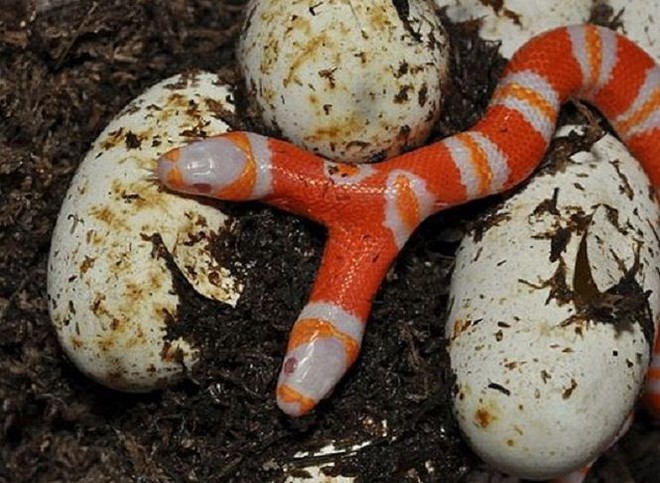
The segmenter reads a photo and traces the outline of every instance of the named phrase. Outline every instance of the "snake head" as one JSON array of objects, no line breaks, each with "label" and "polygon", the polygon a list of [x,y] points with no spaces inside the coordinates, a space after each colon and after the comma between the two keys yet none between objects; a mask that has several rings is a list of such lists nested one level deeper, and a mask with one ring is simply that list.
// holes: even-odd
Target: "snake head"
[{"label": "snake head", "polygon": [[277,391],[277,404],[284,412],[294,417],[304,415],[313,409],[320,400],[328,396],[356,359],[359,353],[364,327],[364,322],[330,303],[309,303],[292,329],[284,362],[279,377]]},{"label": "snake head", "polygon": [[208,138],[167,152],[158,160],[156,171],[159,180],[168,188],[174,191],[237,201],[253,199],[255,195],[254,190],[257,179],[257,171],[256,164],[251,148],[249,135],[240,131]]},{"label": "snake head", "polygon": [[324,338],[311,343],[302,345],[287,353],[278,379],[277,396],[277,403],[281,410],[287,414],[294,417],[301,416],[311,411],[320,400],[329,396],[335,386],[344,375],[347,369],[343,346],[338,340]]}]

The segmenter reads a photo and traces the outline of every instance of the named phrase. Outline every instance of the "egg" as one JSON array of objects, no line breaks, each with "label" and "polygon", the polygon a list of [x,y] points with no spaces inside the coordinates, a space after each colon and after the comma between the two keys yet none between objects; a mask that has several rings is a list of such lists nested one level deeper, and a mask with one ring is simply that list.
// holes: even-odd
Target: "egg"
[{"label": "egg", "polygon": [[482,459],[500,471],[520,478],[545,479],[562,476],[593,461],[612,441],[636,403],[648,367],[660,300],[660,240],[657,229],[660,212],[651,184],[642,169],[618,140],[609,134],[569,158],[567,149],[579,142],[572,133],[572,141],[553,151],[551,165],[523,188],[481,219],[459,247],[450,292],[450,306],[446,329],[455,384],[453,394],[455,416],[469,444]]},{"label": "egg", "polygon": [[448,70],[448,39],[431,4],[422,0],[403,2],[380,0],[365,2],[294,0],[254,0],[249,2],[238,48],[238,61],[244,77],[250,102],[268,127],[298,145],[330,159],[356,163],[383,159],[424,143],[439,117]]},{"label": "egg", "polygon": [[595,3],[591,0],[546,0],[542,2],[531,2],[527,0],[505,0],[497,2],[486,2],[482,0],[434,0],[438,9],[444,9],[449,19],[455,22],[478,20],[480,27],[480,37],[500,43],[500,54],[508,58],[521,46],[533,36],[548,29],[560,26],[587,22],[598,9],[610,7],[615,14],[618,22],[625,26],[623,30],[627,36],[657,58],[660,57],[660,37],[651,33],[656,31],[654,13],[660,10],[660,0],[611,0]]},{"label": "egg", "polygon": [[147,391],[175,382],[196,362],[199,353],[187,340],[167,337],[168,324],[176,322],[180,299],[174,284],[174,275],[182,275],[195,290],[206,297],[234,305],[242,287],[213,255],[210,248],[227,230],[232,220],[214,205],[164,191],[151,175],[159,156],[174,147],[198,138],[228,131],[228,126],[223,118],[234,111],[232,92],[215,74],[193,73],[169,78],[150,88],[121,111],[94,142],[71,182],[54,229],[48,267],[47,286],[50,314],[61,345],[70,359],[85,374],[108,387],[128,391]]}]

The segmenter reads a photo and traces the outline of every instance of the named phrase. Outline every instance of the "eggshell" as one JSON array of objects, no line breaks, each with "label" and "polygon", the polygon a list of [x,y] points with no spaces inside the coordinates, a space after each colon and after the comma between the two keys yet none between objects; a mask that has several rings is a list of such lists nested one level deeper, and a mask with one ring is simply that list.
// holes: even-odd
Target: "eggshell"
[{"label": "eggshell", "polygon": [[439,117],[448,67],[448,41],[432,5],[422,0],[410,0],[405,8],[389,0],[363,2],[296,0],[262,0],[249,2],[246,19],[239,44],[238,57],[252,103],[267,125],[298,145],[334,160],[361,162],[392,156],[407,148],[423,143]]},{"label": "eggshell", "polygon": [[[285,483],[350,483],[357,480],[354,476],[348,476],[337,474],[335,462],[357,454],[377,442],[383,443],[385,440],[394,441],[397,437],[389,433],[387,420],[377,421],[373,419],[366,419],[362,422],[368,425],[369,429],[377,438],[373,440],[368,438],[359,442],[335,441],[330,441],[326,446],[305,451],[297,451],[291,455],[287,455],[282,463],[272,463],[278,467],[283,466],[286,472],[294,473],[285,479]],[[434,472],[433,468],[426,464],[430,475]],[[334,476],[329,476],[325,473],[330,473]]]},{"label": "eggshell", "polygon": [[[288,469],[292,470],[295,468],[304,472],[306,476],[289,476],[285,479],[285,483],[351,483],[355,481],[354,477],[350,476],[338,475],[328,476],[325,472],[331,472],[335,466],[334,459],[339,460],[349,454],[356,454],[362,449],[372,444],[369,440],[365,442],[345,447],[335,442],[331,443],[326,446],[315,451],[300,451],[295,453],[288,461]],[[318,465],[308,462],[321,461]]]},{"label": "eggshell", "polygon": [[158,157],[173,147],[210,134],[225,132],[229,127],[221,118],[234,110],[231,90],[215,75],[206,72],[172,77],[154,86],[130,103],[108,126],[96,140],[75,174],[58,217],[53,236],[48,268],[48,291],[51,317],[62,346],[69,357],[81,371],[104,385],[125,391],[147,391],[176,381],[197,359],[197,350],[184,340],[166,338],[167,324],[176,321],[179,298],[173,284],[174,271],[179,271],[198,292],[210,298],[230,304],[236,303],[241,287],[213,256],[210,247],[231,221],[217,206],[164,191],[150,175]]},{"label": "eggshell", "polygon": [[[533,36],[551,28],[567,25],[587,22],[594,7],[594,0],[546,0],[542,1],[516,0],[504,0],[500,2],[486,2],[482,0],[434,0],[438,8],[446,8],[447,15],[453,22],[459,22],[479,19],[480,25],[480,35],[484,38],[502,43],[499,52],[508,58],[520,47]],[[623,32],[655,57],[660,59],[660,39],[656,33],[660,0],[609,0],[602,5],[610,6],[624,26]]]},{"label": "eggshell", "polygon": [[495,468],[516,477],[542,479],[561,476],[594,460],[612,441],[635,404],[647,370],[658,311],[660,288],[660,240],[657,230],[660,212],[647,176],[619,141],[607,134],[589,149],[569,157],[557,150],[550,169],[535,177],[526,187],[484,217],[459,247],[451,288],[449,315],[446,328],[452,369],[455,375],[454,408],[461,429],[475,452]]},{"label": "eggshell", "polygon": [[622,32],[642,47],[649,53],[654,56],[656,60],[660,60],[660,32],[658,28],[658,21],[660,18],[660,0],[608,0],[607,3],[619,17],[619,19],[623,25]]}]

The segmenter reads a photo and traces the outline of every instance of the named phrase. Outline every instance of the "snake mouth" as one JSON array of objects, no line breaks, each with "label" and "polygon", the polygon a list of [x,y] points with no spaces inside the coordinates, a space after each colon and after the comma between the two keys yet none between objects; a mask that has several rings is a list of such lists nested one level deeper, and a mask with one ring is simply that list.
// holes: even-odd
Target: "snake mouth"
[{"label": "snake mouth", "polygon": [[276,395],[278,407],[285,413],[293,417],[297,417],[302,416],[308,413],[317,405],[318,401],[305,395],[286,384],[283,384],[278,386]]}]

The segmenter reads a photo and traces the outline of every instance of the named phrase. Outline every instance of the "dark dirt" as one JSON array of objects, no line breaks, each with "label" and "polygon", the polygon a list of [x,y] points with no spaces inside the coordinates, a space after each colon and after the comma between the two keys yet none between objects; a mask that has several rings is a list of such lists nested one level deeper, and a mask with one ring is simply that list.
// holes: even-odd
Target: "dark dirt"
[{"label": "dark dirt", "polygon": [[[203,359],[184,384],[149,395],[119,394],[84,378],[63,355],[49,320],[46,298],[46,264],[52,228],[71,177],[91,143],[116,113],[147,87],[175,73],[194,68],[219,72],[228,79],[235,79],[233,46],[237,35],[243,1],[182,0],[164,1],[4,1],[0,16],[0,482],[92,481],[97,482],[280,481],[311,460],[293,461],[292,454],[304,448],[320,448],[332,440],[349,444],[372,439],[373,445],[343,458],[338,469],[366,481],[459,481],[481,465],[461,439],[450,413],[448,363],[443,335],[443,320],[456,236],[466,222],[494,201],[481,202],[436,216],[421,226],[393,267],[375,302],[360,360],[333,395],[310,416],[296,421],[284,417],[274,405],[273,388],[290,326],[306,299],[325,238],[321,227],[260,205],[222,205],[241,219],[234,236],[222,242],[235,261],[256,268],[245,274],[245,294],[235,310],[209,303],[180,281],[178,288],[188,299],[178,331],[186,331],[202,348]],[[452,37],[454,87],[435,137],[464,130],[480,117],[504,63],[495,46],[478,40],[476,24],[448,26]],[[657,481],[660,439],[643,416],[625,439],[602,459],[590,481]]]}]

